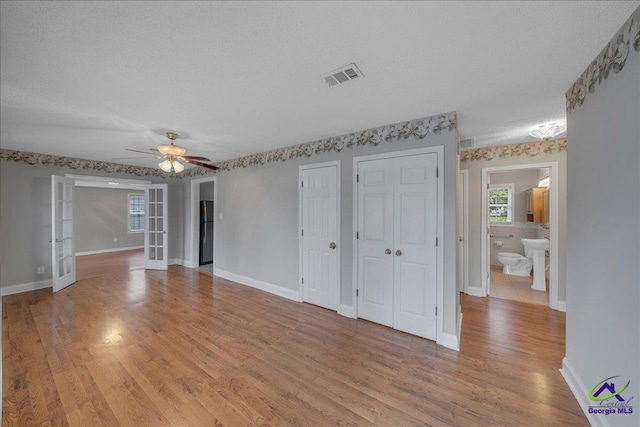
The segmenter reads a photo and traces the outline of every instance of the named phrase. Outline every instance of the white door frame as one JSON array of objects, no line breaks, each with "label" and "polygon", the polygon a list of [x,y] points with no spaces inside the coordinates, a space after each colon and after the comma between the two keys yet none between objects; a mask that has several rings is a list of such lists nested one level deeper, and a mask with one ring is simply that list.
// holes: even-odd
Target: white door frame
[{"label": "white door frame", "polygon": [[303,272],[303,240],[302,236],[303,212],[303,190],[302,186],[303,176],[303,171],[313,169],[334,166],[336,167],[336,202],[337,208],[336,223],[336,240],[337,244],[336,249],[337,289],[336,291],[337,297],[337,309],[338,313],[342,313],[341,306],[341,294],[342,290],[341,271],[341,249],[342,245],[341,236],[341,187],[340,183],[341,179],[341,160],[299,166],[299,176],[298,180],[299,198],[299,225],[298,229],[299,245],[299,301],[303,301],[303,286],[302,282]]},{"label": "white door frame", "polygon": [[[191,250],[190,259],[185,262],[185,266],[189,268],[199,268],[199,211],[198,204],[200,200],[200,184],[210,182],[214,182],[214,224],[218,221],[215,217],[215,213],[218,209],[217,202],[217,192],[218,186],[216,181],[217,176],[202,178],[192,179],[190,183],[190,202],[191,222],[190,227],[191,245]],[[214,260],[213,265],[215,270],[216,244],[216,224],[214,227],[213,246]]]},{"label": "white door frame", "polygon": [[436,304],[438,314],[436,320],[436,342],[441,343],[443,337],[444,295],[444,279],[443,275],[444,269],[444,240],[443,236],[444,226],[444,146],[437,146],[391,152],[387,153],[363,156],[353,158],[352,182],[353,186],[353,247],[352,262],[353,270],[352,275],[353,279],[352,284],[353,318],[358,318],[358,299],[356,294],[358,281],[358,246],[356,236],[358,232],[358,187],[357,178],[359,162],[424,154],[436,153],[439,176],[437,186],[437,238],[439,243],[436,249],[436,272],[437,276],[436,289]]},{"label": "white door frame", "polygon": [[469,285],[469,269],[468,271],[469,256],[468,235],[469,237],[468,218],[468,170],[459,170],[459,178],[462,183],[462,207],[457,207],[462,209],[463,222],[462,226],[463,248],[463,264],[462,268],[463,272],[462,283],[462,292],[467,293]]},{"label": "white door frame", "polygon": [[490,227],[488,213],[488,197],[487,186],[489,182],[489,175],[492,173],[519,170],[549,168],[550,172],[549,200],[550,208],[550,219],[549,223],[550,231],[550,260],[549,293],[549,305],[552,309],[559,310],[558,296],[559,268],[559,180],[558,162],[540,163],[482,168],[481,201],[482,201],[481,220],[481,296],[486,297],[489,291],[490,281],[488,277],[489,271],[489,256],[487,248],[488,243],[487,232]]}]

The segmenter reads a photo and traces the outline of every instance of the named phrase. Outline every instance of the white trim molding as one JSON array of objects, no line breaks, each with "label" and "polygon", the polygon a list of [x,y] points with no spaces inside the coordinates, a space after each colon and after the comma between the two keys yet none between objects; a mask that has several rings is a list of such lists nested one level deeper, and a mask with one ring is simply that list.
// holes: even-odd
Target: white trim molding
[{"label": "white trim molding", "polygon": [[458,338],[455,334],[451,334],[446,332],[442,332],[438,337],[437,344],[441,345],[452,350],[459,351],[459,347]]},{"label": "white trim molding", "polygon": [[52,279],[45,280],[14,285],[7,286],[1,288],[1,295],[3,296],[16,294],[26,292],[42,289],[48,288],[52,288]]},{"label": "white trim molding", "polygon": [[480,287],[468,286],[466,289],[465,293],[471,296],[480,297],[485,297],[486,295]]},{"label": "white trim molding", "polygon": [[257,289],[298,302],[301,302],[300,294],[299,291],[286,288],[270,283],[244,276],[219,269],[214,269],[213,274],[215,276]]},{"label": "white trim molding", "polygon": [[557,306],[557,310],[566,313],[566,301],[558,301]]},{"label": "white trim molding", "polygon": [[355,319],[355,315],[353,306],[343,305],[345,304],[340,304],[338,312],[338,314],[342,315],[342,316]]},{"label": "white trim molding", "polygon": [[126,247],[120,248],[106,249],[90,251],[75,252],[75,256],[81,256],[98,254],[107,253],[118,252],[123,251],[140,249],[144,249],[144,246],[136,246],[132,247]]},{"label": "white trim molding", "polygon": [[190,268],[199,268],[199,218],[200,212],[199,208],[200,196],[200,184],[214,182],[214,201],[213,199],[214,220],[213,243],[214,265],[215,267],[215,257],[217,253],[216,248],[216,229],[218,225],[218,220],[214,212],[219,212],[217,204],[217,192],[218,186],[215,176],[204,177],[190,180],[190,199],[186,201],[186,212],[189,213],[190,222],[189,227],[190,244],[188,247],[190,252],[185,260],[184,266]]},{"label": "white trim molding", "polygon": [[559,370],[569,387],[576,400],[583,411],[587,419],[592,426],[608,426],[610,425],[606,418],[606,416],[598,414],[590,414],[588,411],[589,403],[585,394],[584,391],[588,390],[587,388],[576,373],[565,356],[562,362],[562,368]]}]

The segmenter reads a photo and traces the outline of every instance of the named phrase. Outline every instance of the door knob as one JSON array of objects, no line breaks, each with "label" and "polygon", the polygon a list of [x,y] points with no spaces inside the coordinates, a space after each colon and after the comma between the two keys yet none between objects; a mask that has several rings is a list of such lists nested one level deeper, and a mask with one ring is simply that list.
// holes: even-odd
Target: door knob
[{"label": "door knob", "polygon": [[464,240],[462,236],[459,236],[458,240],[460,241],[458,242],[462,242]]},{"label": "door knob", "polygon": [[385,252],[385,254],[389,255],[391,254],[391,250],[390,249],[386,249]]},{"label": "door knob", "polygon": [[333,242],[331,242],[329,246],[330,249],[334,249],[336,248],[336,244]]},{"label": "door knob", "polygon": [[402,255],[402,251],[400,250],[396,250],[395,254],[396,256],[400,256]]}]

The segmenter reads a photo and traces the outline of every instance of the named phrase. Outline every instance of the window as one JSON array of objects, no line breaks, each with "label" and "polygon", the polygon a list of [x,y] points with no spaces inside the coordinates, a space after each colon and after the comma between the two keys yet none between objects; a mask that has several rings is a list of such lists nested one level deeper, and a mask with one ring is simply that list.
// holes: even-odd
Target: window
[{"label": "window", "polygon": [[489,216],[491,224],[509,225],[513,225],[513,202],[514,184],[497,184],[495,185],[490,185],[489,192]]},{"label": "window", "polygon": [[140,194],[128,194],[129,216],[129,233],[144,232],[145,204],[144,195]]}]

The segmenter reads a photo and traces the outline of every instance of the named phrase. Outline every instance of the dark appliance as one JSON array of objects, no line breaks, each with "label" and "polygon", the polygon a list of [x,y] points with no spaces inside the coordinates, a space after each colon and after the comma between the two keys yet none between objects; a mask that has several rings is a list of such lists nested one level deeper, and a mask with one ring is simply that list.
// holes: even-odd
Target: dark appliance
[{"label": "dark appliance", "polygon": [[214,220],[213,201],[200,201],[200,234],[199,257],[199,265],[203,265],[213,263],[213,242]]}]

